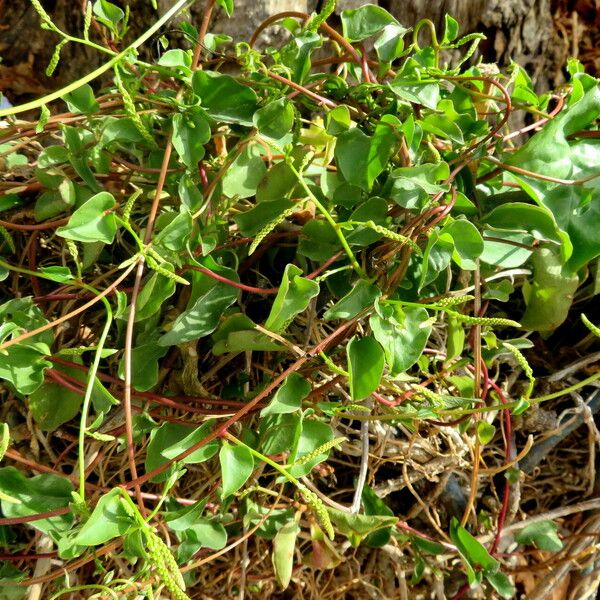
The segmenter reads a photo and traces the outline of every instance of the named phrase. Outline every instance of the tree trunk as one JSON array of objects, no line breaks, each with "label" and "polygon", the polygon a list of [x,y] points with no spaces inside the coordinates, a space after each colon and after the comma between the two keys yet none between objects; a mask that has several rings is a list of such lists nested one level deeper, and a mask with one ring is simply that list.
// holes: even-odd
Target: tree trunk
[{"label": "tree trunk", "polygon": [[[488,35],[481,47],[483,62],[496,62],[503,66],[512,60],[521,64],[531,73],[539,88],[546,89],[560,81],[560,68],[566,56],[564,44],[559,43],[551,15],[551,0],[438,0],[379,0],[379,4],[393,14],[405,26],[411,26],[421,18],[428,17],[441,29],[446,12],[455,17],[461,25],[461,33],[479,31]],[[28,0],[0,0],[0,55],[3,59],[0,69],[0,88],[11,101],[20,101],[32,95],[38,96],[75,80],[107,60],[106,56],[81,45],[70,43],[61,50],[61,60],[52,79],[44,75],[59,37],[55,33],[40,29],[38,16]],[[237,41],[248,40],[257,25],[272,14],[288,10],[310,12],[323,3],[316,0],[236,0],[234,16],[229,20],[220,8],[216,10],[211,27],[213,31],[228,33]],[[61,29],[77,35],[82,31],[85,0],[42,0],[43,5]],[[133,16],[126,41],[134,40],[158,17],[148,0],[126,0]],[[158,35],[141,49],[142,56],[149,57],[157,53]],[[200,25],[204,2],[198,1],[191,8],[192,22]],[[261,37],[261,43],[267,45],[274,42],[278,29],[270,27]],[[366,3],[354,0],[340,0],[336,9],[338,13],[345,8],[354,8]],[[176,0],[158,0],[160,15]],[[91,31],[97,42],[103,43],[97,31]],[[163,33],[171,34],[174,28],[171,23]],[[123,6],[123,1],[111,0]]]}]

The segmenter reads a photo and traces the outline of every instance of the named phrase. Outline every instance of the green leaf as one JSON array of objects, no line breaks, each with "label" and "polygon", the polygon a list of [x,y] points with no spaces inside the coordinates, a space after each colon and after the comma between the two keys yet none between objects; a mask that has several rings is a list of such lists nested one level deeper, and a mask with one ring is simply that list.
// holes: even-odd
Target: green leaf
[{"label": "green leaf", "polygon": [[521,544],[534,544],[538,549],[553,552],[559,552],[563,547],[563,543],[557,534],[558,527],[555,523],[549,520],[545,520],[526,526],[517,533],[515,537],[516,541]]},{"label": "green leaf", "polygon": [[258,107],[256,94],[252,89],[240,83],[231,76],[218,73],[213,71],[197,70],[192,77],[192,85],[194,93],[198,95],[202,106],[210,116],[221,121],[249,126],[253,126],[253,116]]},{"label": "green leaf", "polygon": [[[225,283],[216,281],[205,276],[203,277],[209,280],[208,289],[197,298],[192,297],[185,311],[180,314],[175,321],[170,331],[159,339],[158,344],[162,346],[170,346],[198,339],[210,334],[215,330],[225,309],[235,302],[238,295],[237,289]],[[234,270],[221,267],[219,273],[239,283],[239,278]]]},{"label": "green leaf", "polygon": [[11,585],[11,583],[17,584],[27,578],[26,574],[18,569],[11,563],[7,561],[0,561],[0,587],[2,590],[4,600],[20,600],[29,594],[27,586]]},{"label": "green leaf", "polygon": [[[365,515],[370,516],[375,515],[394,517],[394,513],[377,495],[369,485],[365,485],[361,497]],[[391,537],[392,527],[378,530],[368,535],[365,541],[369,547],[375,548],[382,547],[389,542]]]},{"label": "green leaf", "polygon": [[383,32],[374,43],[374,47],[378,56],[379,60],[385,63],[390,63],[402,55],[404,48],[404,42],[403,37],[409,30],[396,23],[390,23],[383,28]]},{"label": "green leaf", "polygon": [[290,461],[294,462],[302,459],[302,464],[294,464],[289,468],[289,472],[295,477],[299,477],[309,474],[313,467],[317,464],[326,460],[329,454],[329,450],[314,454],[324,445],[331,441],[334,437],[331,426],[327,423],[317,420],[309,419],[304,419],[301,424],[301,430],[295,441],[295,446],[292,450]]},{"label": "green leaf", "polygon": [[136,522],[124,504],[121,491],[116,488],[100,497],[89,519],[85,522],[73,541],[76,545],[89,546],[96,546],[127,533]]},{"label": "green leaf", "polygon": [[233,13],[234,9],[234,0],[216,0],[216,4],[222,8],[226,13],[228,17],[231,17]]},{"label": "green leaf", "polygon": [[488,444],[493,438],[495,434],[496,430],[495,426],[485,421],[481,420],[477,422],[476,430],[479,440],[482,445]]},{"label": "green leaf", "polygon": [[327,112],[326,119],[326,130],[329,135],[337,136],[350,128],[351,120],[348,106],[344,105],[340,105]]},{"label": "green leaf", "polygon": [[255,330],[256,325],[250,318],[241,313],[237,313],[225,318],[213,335],[214,344],[211,352],[216,356],[228,353],[244,352],[249,350],[266,351],[275,351],[284,349],[283,345],[259,331]]},{"label": "green leaf", "polygon": [[46,267],[41,267],[39,270],[40,273],[44,275],[46,279],[60,283],[66,283],[74,279],[72,273],[68,267],[56,266],[50,266]]},{"label": "green leaf", "polygon": [[297,373],[291,373],[277,391],[270,402],[261,412],[261,416],[290,413],[300,410],[304,398],[310,393],[311,389],[310,383]]},{"label": "green leaf", "polygon": [[499,571],[498,572],[484,575],[487,580],[500,596],[508,600],[513,599],[516,591],[507,575]]},{"label": "green leaf", "polygon": [[171,49],[161,55],[157,63],[162,66],[179,68],[186,74],[191,74],[191,70],[190,70],[192,58],[190,53],[181,49]]},{"label": "green leaf", "polygon": [[338,532],[347,536],[350,542],[354,547],[358,546],[363,538],[372,533],[380,529],[388,528],[396,524],[398,520],[395,516],[352,514],[328,507],[327,510],[330,516],[332,522]]},{"label": "green leaf", "polygon": [[[53,343],[54,337],[52,331],[48,330],[27,339],[0,352],[0,378],[10,382],[21,395],[31,394],[42,384],[44,377],[44,370],[52,365],[44,357],[51,354],[50,347]],[[10,300],[0,306],[0,342],[16,337],[25,331],[36,329],[48,323],[43,313],[33,302],[31,297]]]},{"label": "green leaf", "polygon": [[227,532],[222,524],[213,518],[200,517],[195,523],[186,530],[186,536],[187,540],[199,543],[198,549],[203,548],[207,548],[217,550],[224,548],[227,542]]},{"label": "green leaf", "polygon": [[[215,419],[210,419],[197,428],[190,431],[189,427],[185,427],[187,435],[181,439],[172,443],[167,447],[161,450],[161,455],[167,459],[172,459],[204,439],[213,430],[215,423]],[[219,443],[216,439],[209,442],[182,460],[183,464],[195,464],[203,462],[213,457],[219,451]],[[182,433],[184,431],[175,429],[173,437]],[[163,425],[178,425],[171,423],[167,423]]]},{"label": "green leaf", "polygon": [[508,269],[518,267],[525,263],[531,256],[532,250],[518,246],[512,243],[521,244],[533,247],[534,239],[530,234],[524,233],[517,231],[493,230],[483,230],[484,237],[496,238],[494,240],[486,239],[483,240],[484,246],[483,251],[480,256],[481,261],[488,264]]},{"label": "green leaf", "polygon": [[485,547],[463,527],[459,523],[457,519],[453,517],[450,526],[450,536],[464,560],[468,563],[471,568],[483,570],[484,574],[491,574],[496,573],[499,569],[499,563],[490,555]]},{"label": "green leaf", "polygon": [[357,315],[366,308],[372,306],[376,299],[380,297],[381,291],[377,286],[364,280],[359,280],[357,284],[351,288],[351,290],[333,306],[326,311],[323,316],[324,320],[345,319],[351,319]]},{"label": "green leaf", "polygon": [[289,100],[285,98],[280,98],[259,109],[254,113],[253,118],[254,125],[257,127],[261,135],[277,140],[281,139],[292,129],[294,122],[294,111],[293,106]]},{"label": "green leaf", "polygon": [[475,270],[477,267],[476,259],[480,256],[483,251],[484,247],[483,239],[477,228],[469,221],[461,219],[453,221],[447,225],[441,230],[440,235],[449,234],[453,241],[454,247],[452,257],[455,263],[465,270]]},{"label": "green leaf", "polygon": [[457,38],[459,30],[459,24],[454,18],[447,14],[445,16],[445,21],[444,34],[442,42],[443,44],[453,42]]},{"label": "green leaf", "polygon": [[411,167],[403,167],[393,170],[385,187],[385,194],[390,196],[396,203],[404,208],[413,209],[423,208],[431,195],[448,189],[448,185],[437,183],[448,178],[449,174],[449,165],[444,162],[431,164],[427,163]]},{"label": "green leaf", "polygon": [[402,308],[398,305],[379,305],[377,313],[371,316],[369,322],[375,338],[383,348],[390,373],[394,376],[406,371],[417,362],[425,347],[432,329],[432,324],[426,309],[417,307],[408,307]]},{"label": "green leaf", "polygon": [[100,140],[100,146],[105,147],[117,142],[133,144],[140,144],[144,142],[144,138],[136,126],[130,118],[118,118],[109,117],[104,120],[106,124],[102,132]]},{"label": "green leaf", "polygon": [[112,243],[117,229],[115,215],[110,211],[116,204],[114,197],[108,192],[100,192],[90,198],[72,214],[67,224],[57,229],[56,233],[62,237],[82,242],[102,242],[108,244]]},{"label": "green leaf", "polygon": [[503,230],[514,230],[524,232],[528,232],[536,239],[561,245],[563,241],[556,222],[551,212],[544,208],[538,206],[516,202],[511,202],[501,205],[492,210],[483,220],[492,227]]},{"label": "green leaf", "polygon": [[135,321],[138,322],[148,318],[154,315],[161,310],[166,300],[172,296],[176,288],[176,284],[173,280],[158,273],[154,272],[147,280],[138,297],[135,314]]},{"label": "green leaf", "polygon": [[348,363],[350,395],[353,401],[360,401],[367,397],[378,388],[383,373],[384,363],[384,351],[380,344],[375,338],[369,336],[359,339],[355,337],[351,339],[346,348]]},{"label": "green leaf", "polygon": [[222,180],[222,186],[223,194],[231,198],[236,197],[243,198],[247,198],[254,195],[260,182],[266,174],[266,168],[260,154],[260,148],[256,145],[246,145],[242,151],[228,168]]},{"label": "green leaf", "polygon": [[[196,429],[175,423],[166,422],[151,431],[145,462],[145,470],[150,471],[154,470],[190,447],[205,437],[212,429],[214,422],[211,420]],[[184,459],[185,463],[192,464],[203,462],[211,458],[217,453],[219,445],[217,440],[213,440]],[[168,470],[153,477],[151,482],[162,482],[167,480],[169,476]]]},{"label": "green leaf", "polygon": [[[132,350],[132,369],[131,382],[133,387],[140,391],[145,391],[151,389],[157,383],[159,371],[158,364],[158,360],[166,354],[168,349],[160,344],[160,334],[157,330],[152,330],[146,339],[138,340],[138,344]],[[119,363],[119,376],[124,378],[124,357],[122,357]]]},{"label": "green leaf", "polygon": [[[52,474],[41,474],[27,479],[20,471],[13,467],[0,468],[0,492],[18,501],[17,503],[2,499],[0,503],[3,515],[8,518],[17,518],[55,510],[67,507],[71,499],[72,486],[68,479]],[[32,521],[30,525],[45,533],[59,533],[69,529],[73,521],[73,515],[69,513],[63,515]]]},{"label": "green leaf", "polygon": [[373,185],[376,178],[386,167],[394,151],[397,138],[395,131],[400,125],[398,119],[392,115],[384,115],[375,130],[374,134],[371,138],[358,128],[353,128],[339,134],[335,149],[335,156],[339,168],[346,181],[368,191]]},{"label": "green leaf", "polygon": [[278,200],[259,202],[254,208],[234,216],[233,218],[242,234],[246,236],[254,236],[268,224],[272,222],[294,206],[296,202],[295,200],[289,200],[285,199]]},{"label": "green leaf", "polygon": [[426,107],[435,110],[439,101],[440,95],[440,87],[438,82],[422,81],[417,76],[399,74],[389,85],[391,89],[396,95],[402,99],[412,103],[421,104]]},{"label": "green leaf", "polygon": [[124,17],[124,12],[117,6],[107,0],[97,0],[93,6],[93,12],[98,21],[107,26],[110,30],[114,32],[116,31],[115,27]]},{"label": "green leaf", "polygon": [[577,275],[569,272],[562,264],[560,258],[548,248],[539,248],[532,254],[532,261],[534,272],[533,281],[524,283],[523,291],[527,307],[525,312],[520,321],[522,326],[527,329],[539,331],[547,331],[555,329],[566,320],[576,291],[579,285],[579,279]]},{"label": "green leaf", "polygon": [[286,589],[290,582],[293,569],[296,540],[301,529],[295,521],[290,521],[281,527],[273,539],[273,545],[272,560],[275,576],[282,589]]},{"label": "green leaf", "polygon": [[259,426],[260,442],[260,446],[263,453],[267,455],[272,455],[287,451],[296,446],[302,429],[302,419],[301,415],[288,413],[269,416],[261,418]]},{"label": "green leaf", "polygon": [[77,112],[87,114],[93,114],[99,110],[99,105],[95,98],[93,90],[90,85],[84,84],[72,92],[63,96],[63,100],[66,102],[68,107],[71,112]]},{"label": "green leaf", "polygon": [[264,325],[265,328],[277,333],[279,333],[285,330],[294,317],[305,310],[308,306],[311,299],[319,294],[319,284],[314,281],[300,277],[301,269],[292,264],[288,264],[285,269],[280,285],[269,315]]},{"label": "green leaf", "polygon": [[[28,406],[35,421],[42,431],[53,431],[63,424],[74,418],[79,412],[83,399],[82,393],[78,393],[50,380],[42,384],[39,388],[29,395]],[[81,381],[85,379],[80,370],[63,366],[59,369],[55,366],[59,372],[62,372]]]},{"label": "green leaf", "polygon": [[221,468],[222,480],[222,488],[221,497],[224,498],[231,495],[241,488],[251,475],[254,469],[254,461],[249,449],[243,446],[234,445],[224,442],[219,453],[219,459]]},{"label": "green leaf", "polygon": [[395,18],[384,9],[378,6],[370,4],[366,4],[356,9],[347,9],[342,11],[341,15],[343,35],[351,42],[355,42],[360,41],[377,33],[390,24],[398,24]]},{"label": "green leaf", "polygon": [[204,146],[211,138],[211,129],[206,119],[201,111],[190,111],[184,114],[178,113],[174,115],[172,120],[173,126],[173,146],[184,163],[191,171],[196,172],[198,166],[198,162],[204,157],[205,151]]}]

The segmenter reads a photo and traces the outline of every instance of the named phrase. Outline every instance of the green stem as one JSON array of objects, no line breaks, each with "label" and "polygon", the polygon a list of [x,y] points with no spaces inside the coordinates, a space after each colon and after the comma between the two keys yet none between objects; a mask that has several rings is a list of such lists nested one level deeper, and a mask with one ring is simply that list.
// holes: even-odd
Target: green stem
[{"label": "green stem", "polygon": [[241,447],[245,448],[255,457],[271,466],[276,470],[290,482],[302,490],[305,486],[282,466],[261,453],[255,450],[234,436],[227,432],[225,432],[223,437],[224,437],[229,441]]},{"label": "green stem", "polygon": [[322,214],[334,230],[356,273],[363,279],[367,279],[367,276],[359,264],[344,235],[341,229],[327,209],[325,207],[312,192],[306,183],[303,176],[295,167],[289,159],[286,159],[287,164],[295,176],[306,194]]},{"label": "green stem", "polygon": [[[102,332],[99,338],[92,365],[90,368],[84,397],[82,405],[78,443],[78,450],[79,458],[78,462],[79,472],[79,493],[82,501],[85,501],[85,484],[86,480],[84,456],[85,452],[85,437],[87,429],[87,419],[89,411],[91,396],[102,356],[102,351],[108,335],[113,318],[112,309],[107,299],[103,297],[102,301],[106,310],[106,318]],[[88,285],[84,285],[83,288],[98,295],[98,291]]]},{"label": "green stem", "polygon": [[0,118],[21,113],[30,110],[38,108],[48,103],[61,98],[65,95],[74,91],[83,85],[92,81],[109,70],[117,63],[125,58],[133,50],[137,48],[150,38],[167,22],[188,4],[191,0],[180,0],[153,25],[130,45],[103,65],[93,71],[87,75],[68,85],[54,92],[36,100],[10,108],[0,110]]}]

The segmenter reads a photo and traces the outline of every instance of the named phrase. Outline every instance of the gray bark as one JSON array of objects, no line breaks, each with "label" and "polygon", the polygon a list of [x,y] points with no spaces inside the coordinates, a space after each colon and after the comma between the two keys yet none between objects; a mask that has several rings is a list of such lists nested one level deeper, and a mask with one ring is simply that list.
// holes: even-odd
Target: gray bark
[{"label": "gray bark", "polygon": [[[406,27],[412,26],[419,18],[428,17],[441,29],[446,12],[455,17],[461,25],[461,34],[480,30],[489,37],[481,46],[483,61],[504,65],[513,60],[524,66],[537,82],[539,88],[546,89],[560,81],[560,68],[566,57],[563,44],[559,42],[552,23],[550,0],[395,0],[379,0],[379,4],[391,12]],[[44,72],[58,40],[56,34],[39,29],[39,19],[28,0],[8,0],[0,3],[0,87],[11,100],[21,100],[31,95],[38,96],[73,81],[105,61],[107,57],[80,45],[66,44],[61,53],[61,62],[53,78],[45,77]],[[236,41],[247,40],[259,23],[272,14],[286,10],[310,12],[317,6],[317,0],[236,0],[234,16],[229,20],[220,9],[216,9],[211,29],[230,34]],[[73,33],[81,32],[83,20],[82,11],[83,0],[41,0],[60,28]],[[133,16],[127,41],[134,39],[157,18],[149,0],[126,0]],[[196,26],[200,24],[204,3],[200,0],[191,7],[191,17]],[[273,27],[261,34],[261,44],[266,45],[276,42],[278,29]],[[338,13],[345,8],[354,8],[365,3],[357,0],[339,0],[337,8]],[[140,53],[147,58],[156,53],[156,40],[143,48]],[[159,0],[159,14],[173,4],[174,0]]]}]

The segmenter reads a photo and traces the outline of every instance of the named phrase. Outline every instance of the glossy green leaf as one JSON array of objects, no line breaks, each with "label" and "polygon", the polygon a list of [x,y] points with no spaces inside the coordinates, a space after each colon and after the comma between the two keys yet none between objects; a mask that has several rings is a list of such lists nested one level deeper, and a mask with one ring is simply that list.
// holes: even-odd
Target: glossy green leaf
[{"label": "glossy green leaf", "polygon": [[[132,350],[132,368],[131,381],[134,388],[140,391],[147,391],[156,385],[159,372],[158,361],[167,353],[168,349],[164,346],[160,345],[160,334],[157,330],[152,330],[146,339],[138,340],[138,344]],[[124,358],[122,357],[119,363],[119,376],[124,378]]]},{"label": "glossy green leaf", "polygon": [[400,206],[411,209],[422,208],[431,195],[448,189],[448,185],[438,183],[448,178],[449,174],[449,168],[446,162],[424,164],[411,167],[401,167],[393,171],[386,185],[386,193]]},{"label": "glossy green leaf", "polygon": [[292,129],[294,122],[294,112],[292,104],[285,98],[273,101],[256,111],[253,116],[253,122],[263,136],[278,140],[285,136]]},{"label": "glossy green leaf", "polygon": [[261,412],[261,416],[290,413],[294,412],[300,409],[302,405],[302,400],[310,393],[311,389],[310,383],[297,373],[291,373],[277,391],[270,402]]},{"label": "glossy green leaf", "polygon": [[228,17],[231,17],[234,11],[234,0],[216,0],[216,4],[222,8],[226,13]]},{"label": "glossy green leaf", "polygon": [[206,110],[209,115],[218,120],[231,123],[236,123],[251,127],[253,123],[253,114],[258,109],[256,93],[250,88],[240,83],[233,77],[212,71],[202,70],[196,70],[192,77],[192,87],[195,94],[199,96],[202,107]]},{"label": "glossy green leaf", "polygon": [[372,137],[368,136],[361,130],[357,128],[350,129],[339,134],[335,149],[335,155],[338,166],[346,181],[365,190],[370,190],[376,178],[386,167],[390,158],[394,152],[397,139],[396,130],[400,125],[397,118],[391,115],[384,115],[376,128]]},{"label": "glossy green leaf", "polygon": [[292,264],[288,264],[285,269],[280,285],[269,315],[264,325],[265,328],[278,333],[285,330],[294,317],[305,310],[308,306],[311,299],[319,294],[319,285],[317,282],[301,277],[301,269]]},{"label": "glossy green leaf", "polygon": [[224,442],[219,453],[219,459],[221,468],[222,484],[222,490],[221,495],[223,499],[233,494],[242,487],[251,475],[254,469],[254,463],[252,455],[248,449],[244,446],[232,445],[227,442]]},{"label": "glossy green leaf", "polygon": [[246,236],[254,236],[266,226],[285,212],[294,206],[296,200],[290,200],[284,199],[258,203],[254,208],[239,214],[233,218],[239,228],[241,233]]},{"label": "glossy green leaf", "polygon": [[[238,295],[238,290],[230,285],[212,280],[214,282],[209,289],[188,306],[185,311],[178,316],[170,330],[159,339],[158,344],[162,346],[170,346],[201,338],[212,333],[216,328],[225,309],[235,302]],[[237,274],[228,269],[228,273],[235,281],[239,281]]]},{"label": "glossy green leaf", "polygon": [[477,435],[481,444],[483,445],[488,444],[492,440],[494,436],[496,431],[496,427],[486,421],[480,420],[477,424],[476,429]]},{"label": "glossy green leaf", "polygon": [[261,451],[267,455],[273,455],[288,451],[296,446],[302,429],[302,415],[287,413],[263,417],[260,421],[259,428]]},{"label": "glossy green leaf", "polygon": [[[365,515],[368,516],[376,515],[390,517],[394,517],[394,513],[377,495],[369,485],[365,485],[361,497]],[[365,541],[368,546],[374,548],[381,547],[388,543],[391,537],[392,526],[380,529],[369,534]]]},{"label": "glossy green leaf", "polygon": [[388,528],[396,524],[398,520],[395,516],[373,515],[354,514],[341,511],[331,508],[326,508],[335,527],[336,531],[348,537],[351,544],[355,547],[368,535],[380,529]]},{"label": "glossy green leaf", "polygon": [[296,541],[300,528],[295,521],[290,521],[281,527],[275,536],[273,540],[272,562],[276,579],[281,588],[286,589],[291,579],[293,569]]},{"label": "glossy green leaf", "polygon": [[[44,370],[52,365],[44,357],[51,354],[50,347],[53,343],[55,337],[50,329],[27,339],[0,352],[0,378],[10,382],[20,394],[25,395],[32,393],[42,384],[44,377]],[[10,300],[0,306],[0,341],[14,338],[26,331],[33,330],[48,323],[43,313],[33,302],[31,297]]]},{"label": "glossy green leaf", "polygon": [[260,182],[266,174],[266,168],[260,154],[260,148],[256,145],[247,145],[228,168],[223,178],[222,185],[223,193],[230,198],[234,197],[247,198],[254,195]]},{"label": "glossy green leaf", "polygon": [[355,42],[360,41],[377,33],[391,23],[397,24],[396,19],[384,9],[378,6],[371,4],[365,4],[356,9],[347,9],[342,11],[341,15],[343,35],[350,41]]},{"label": "glossy green leaf", "polygon": [[556,524],[549,520],[544,520],[527,526],[520,530],[515,537],[516,541],[521,544],[534,544],[538,549],[553,552],[559,552],[563,547],[563,543],[557,533],[558,528]]},{"label": "glossy green leaf", "polygon": [[86,546],[96,546],[123,535],[135,524],[135,520],[125,506],[121,490],[115,489],[101,496],[88,520],[84,524],[74,540],[75,544]]},{"label": "glossy green leaf", "polygon": [[[52,380],[45,382],[28,396],[28,406],[35,421],[42,431],[53,431],[63,424],[74,418],[79,412],[83,398],[83,393],[77,393]],[[62,373],[80,380],[84,385],[85,379],[80,370],[61,366],[59,370],[55,364],[55,369]]]},{"label": "glossy green leaf", "polygon": [[[211,419],[196,429],[175,423],[166,422],[152,430],[147,450],[145,465],[145,470],[150,471],[160,466],[169,460],[174,458],[207,436],[215,424]],[[206,461],[214,456],[218,451],[219,447],[218,440],[213,440],[186,457],[183,462],[187,464],[194,464]],[[153,477],[152,482],[162,482],[168,478],[168,472],[166,471]]]},{"label": "glossy green leaf", "polygon": [[[71,499],[72,486],[68,479],[52,474],[43,474],[28,478],[15,467],[0,468],[0,492],[19,502],[9,501],[3,498],[0,502],[3,515],[8,518],[17,518],[55,510],[67,507]],[[69,530],[73,521],[73,515],[69,513],[62,515],[31,521],[31,526],[45,533],[55,534]]]},{"label": "glossy green leaf", "polygon": [[[532,253],[534,240],[533,236],[527,233],[516,231],[494,230],[484,230],[483,250],[480,256],[480,261],[488,264],[509,269],[521,266],[529,259]],[[520,245],[531,246],[532,250],[523,247]]]},{"label": "glossy green leaf", "polygon": [[340,105],[327,112],[326,119],[326,128],[328,134],[336,136],[350,128],[351,121],[349,109],[346,105]]},{"label": "glossy green leaf", "polygon": [[374,43],[374,47],[380,60],[385,63],[390,63],[402,55],[404,48],[404,36],[409,30],[396,23],[390,23],[383,28],[382,34],[378,37]]},{"label": "glossy green leaf", "polygon": [[538,206],[516,202],[510,202],[501,205],[492,210],[484,219],[486,223],[495,228],[503,230],[515,230],[523,232],[528,232],[536,239],[551,242],[560,245],[563,241],[560,235],[557,224],[552,214],[548,210]]},{"label": "glossy green leaf", "polygon": [[383,373],[384,363],[384,350],[378,341],[372,337],[364,337],[359,339],[355,337],[350,340],[347,346],[347,352],[350,394],[353,401],[360,401],[367,397],[378,388]]},{"label": "glossy green leaf", "polygon": [[483,239],[477,228],[469,221],[461,219],[452,222],[443,228],[440,235],[447,234],[452,238],[454,246],[452,257],[454,261],[464,270],[475,270],[477,267],[476,259],[482,254],[484,247]]},{"label": "glossy green leaf", "polygon": [[380,297],[381,291],[378,287],[364,280],[359,280],[355,286],[342,298],[333,306],[326,311],[323,316],[324,320],[345,319],[350,319],[354,317],[367,307],[372,306],[376,299]]},{"label": "glossy green leaf", "polygon": [[563,323],[567,317],[575,293],[579,285],[579,279],[577,275],[569,272],[563,265],[559,257],[548,248],[540,248],[533,253],[532,262],[534,271],[533,280],[524,284],[523,292],[527,306],[526,310],[520,322],[524,328],[532,330],[543,331],[553,330]]},{"label": "glossy green leaf", "polygon": [[66,102],[68,107],[71,112],[77,112],[87,114],[92,114],[99,110],[99,105],[95,98],[93,90],[90,85],[86,84],[81,86],[72,92],[63,96],[63,100]]},{"label": "glossy green leaf", "polygon": [[116,31],[115,27],[124,17],[124,13],[122,9],[107,0],[98,0],[94,3],[93,12],[98,21],[110,28],[112,31]]},{"label": "glossy green leaf", "polygon": [[463,558],[468,562],[471,567],[480,568],[487,574],[496,573],[499,569],[499,562],[491,556],[485,547],[463,527],[460,525],[456,518],[453,518],[450,527],[450,537]]},{"label": "glossy green leaf", "polygon": [[296,477],[300,477],[308,474],[312,470],[314,466],[326,460],[329,454],[330,450],[314,454],[320,447],[329,442],[334,438],[334,434],[330,425],[322,421],[311,419],[304,419],[301,424],[301,430],[295,439],[295,446],[292,450],[290,461],[294,462],[302,458],[302,464],[294,464],[289,468],[289,472]]},{"label": "glossy green leaf", "polygon": [[176,285],[173,280],[158,273],[154,272],[148,279],[142,289],[138,297],[135,314],[135,320],[138,322],[148,318],[160,311],[167,299],[171,297],[175,291]]},{"label": "glossy green leaf", "polygon": [[90,198],[72,214],[67,224],[58,228],[55,232],[62,237],[81,242],[102,242],[108,244],[112,243],[117,229],[115,216],[112,211],[116,203],[113,195],[108,192],[100,192]]},{"label": "glossy green leaf", "polygon": [[406,371],[417,362],[425,347],[432,329],[432,323],[426,308],[410,307],[402,308],[398,305],[379,305],[377,312],[371,316],[369,322],[375,338],[384,350],[387,364],[391,374],[396,375]]},{"label": "glossy green leaf", "polygon": [[204,157],[205,152],[204,145],[211,139],[211,129],[204,115],[199,111],[189,111],[185,114],[179,113],[175,114],[172,119],[173,127],[173,146],[183,162],[191,171],[195,171],[200,160]]}]

